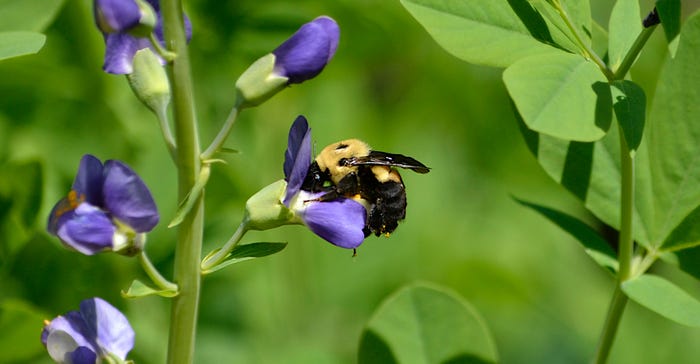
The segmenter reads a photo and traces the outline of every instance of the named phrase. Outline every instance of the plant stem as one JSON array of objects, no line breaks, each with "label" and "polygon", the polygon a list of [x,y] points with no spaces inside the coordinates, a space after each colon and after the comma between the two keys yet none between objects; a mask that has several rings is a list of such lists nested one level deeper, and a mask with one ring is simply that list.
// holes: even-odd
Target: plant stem
[{"label": "plant stem", "polygon": [[201,265],[201,269],[206,275],[206,272],[220,263],[225,260],[229,253],[237,246],[241,239],[245,234],[248,230],[249,219],[246,216],[237,229],[231,237],[223,247],[214,254],[209,256],[202,261]]},{"label": "plant stem", "polygon": [[625,307],[628,300],[627,296],[623,293],[619,284],[616,285],[612,300],[610,304],[606,318],[603,331],[600,339],[594,363],[598,364],[602,364],[606,363],[611,348]]},{"label": "plant stem", "polygon": [[634,245],[632,233],[633,229],[634,196],[635,192],[634,175],[634,160],[631,155],[623,133],[622,128],[619,131],[621,163],[621,177],[620,224],[619,247],[618,257],[619,263],[618,282],[621,283],[630,278],[632,271],[632,264]]},{"label": "plant stem", "polygon": [[600,338],[596,355],[595,363],[602,364],[606,362],[628,299],[621,289],[622,284],[632,276],[632,262],[634,254],[633,227],[634,197],[634,160],[630,152],[621,127],[619,131],[621,164],[621,187],[620,210],[620,229],[618,254],[619,268],[615,290]]},{"label": "plant stem", "polygon": [[203,160],[207,160],[211,158],[223,144],[228,136],[235,122],[240,111],[238,103],[233,107],[226,120],[224,125],[215,138],[206,150],[202,153],[201,158]]},{"label": "plant stem", "polygon": [[[194,105],[193,90],[183,17],[182,0],[162,0],[161,5],[164,26],[165,44],[167,49],[177,55],[168,69],[172,87],[172,99],[177,152],[176,164],[178,169],[178,201],[182,201],[193,186],[199,174],[200,166],[200,150]],[[192,363],[194,359],[194,348],[201,279],[199,270],[200,266],[203,226],[203,194],[198,197],[193,208],[178,229],[174,267],[174,279],[179,288],[179,294],[172,300],[170,334],[168,346],[168,364]]]},{"label": "plant stem", "polygon": [[153,283],[157,285],[159,289],[174,291],[175,293],[178,289],[178,286],[164,278],[160,273],[155,267],[147,256],[144,250],[138,256],[141,265],[144,271],[149,277]]},{"label": "plant stem", "polygon": [[657,26],[656,25],[643,29],[638,36],[628,52],[618,68],[614,74],[614,80],[620,80],[624,79],[627,73],[643,48],[646,43]]},{"label": "plant stem", "polygon": [[157,118],[159,122],[160,129],[170,155],[173,161],[177,161],[177,154],[175,140],[170,129],[167,111],[164,105],[163,108],[159,108],[156,113]]}]

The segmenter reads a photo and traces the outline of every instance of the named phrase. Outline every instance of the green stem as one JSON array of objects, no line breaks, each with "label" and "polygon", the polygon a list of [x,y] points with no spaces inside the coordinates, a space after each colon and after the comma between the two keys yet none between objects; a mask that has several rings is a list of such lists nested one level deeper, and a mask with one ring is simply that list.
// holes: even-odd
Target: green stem
[{"label": "green stem", "polygon": [[211,158],[218,150],[223,144],[230,133],[240,111],[238,103],[232,109],[227,118],[224,125],[215,138],[206,150],[202,153],[201,158],[203,160],[207,160]]},{"label": "green stem", "polygon": [[[199,156],[201,152],[199,145],[189,58],[184,27],[184,17],[181,0],[162,0],[161,5],[164,27],[165,43],[169,51],[174,52],[177,56],[169,67],[169,74],[171,82],[174,122],[177,150],[178,186],[178,201],[182,201],[193,186],[199,174],[200,164]],[[171,321],[167,364],[192,363],[194,359],[194,347],[201,280],[200,267],[203,227],[203,193],[195,203],[193,208],[178,229],[174,263],[174,281],[178,284],[179,294],[173,299],[171,309]]]},{"label": "green stem", "polygon": [[621,198],[619,248],[618,258],[619,262],[618,282],[621,283],[630,278],[632,271],[632,262],[634,249],[634,245],[632,233],[633,229],[633,217],[635,188],[634,181],[634,161],[629,151],[622,129],[620,128],[619,132],[621,163]]},{"label": "green stem", "polygon": [[149,39],[154,48],[158,54],[160,56],[168,62],[172,62],[177,56],[176,53],[168,51],[168,50],[162,47],[162,46],[156,37],[154,32],[149,33]]},{"label": "green stem", "polygon": [[161,131],[163,137],[170,155],[174,162],[177,158],[176,143],[171,131],[168,118],[167,111],[163,105],[163,108],[159,108],[159,109],[156,113]]},{"label": "green stem", "polygon": [[155,267],[147,256],[144,250],[138,256],[139,261],[144,271],[149,277],[153,283],[157,285],[161,290],[167,290],[175,292],[178,290],[178,286],[164,278],[160,273]]},{"label": "green stem", "polygon": [[213,254],[211,254],[204,259],[201,264],[201,271],[205,274],[212,268],[224,261],[225,259],[238,244],[248,230],[248,225],[249,221],[248,217],[245,217],[237,229],[224,246]]},{"label": "green stem", "polygon": [[606,363],[611,348],[625,307],[628,300],[627,296],[622,291],[620,286],[616,285],[615,291],[607,313],[603,331],[600,339],[594,363],[598,364],[602,364]]},{"label": "green stem", "polygon": [[591,47],[584,42],[578,30],[565,10],[559,1],[553,1],[553,4],[556,10],[574,36],[579,48],[584,52],[584,56],[592,60],[601,70],[609,80],[613,80],[613,73]]},{"label": "green stem", "polygon": [[614,80],[620,80],[624,79],[627,73],[643,48],[646,43],[657,26],[655,25],[650,27],[643,29],[638,36],[618,68],[614,73]]},{"label": "green stem", "polygon": [[611,348],[623,313],[628,300],[621,288],[622,284],[632,276],[632,264],[634,255],[633,226],[634,196],[634,160],[630,153],[622,130],[620,128],[619,132],[621,163],[621,185],[619,250],[618,254],[619,268],[615,291],[608,312],[598,346],[595,363],[602,364],[606,362]]}]

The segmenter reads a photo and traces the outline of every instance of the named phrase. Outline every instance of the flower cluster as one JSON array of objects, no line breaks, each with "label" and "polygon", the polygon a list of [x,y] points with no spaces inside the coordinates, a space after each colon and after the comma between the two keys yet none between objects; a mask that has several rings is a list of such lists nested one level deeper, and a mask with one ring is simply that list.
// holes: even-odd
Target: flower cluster
[{"label": "flower cluster", "polygon": [[[117,74],[130,74],[133,70],[133,58],[137,51],[146,48],[154,49],[149,36],[152,31],[157,41],[163,43],[163,23],[158,0],[94,0],[94,13],[97,26],[103,34],[106,46],[103,69],[108,73]],[[185,16],[184,20],[187,39],[191,39],[192,27],[189,19]]]},{"label": "flower cluster", "polygon": [[92,298],[81,301],[79,311],[70,311],[47,322],[41,334],[41,340],[53,360],[57,363],[84,364],[94,364],[102,359],[108,358],[112,359],[117,358],[123,363],[128,353],[133,348],[135,334],[126,317],[118,310],[105,301],[99,298]]},{"label": "flower cluster", "polygon": [[146,185],[134,171],[122,162],[114,160],[107,160],[104,165],[93,155],[85,155],[81,160],[78,172],[68,196],[59,201],[52,210],[48,222],[48,231],[59,238],[68,247],[87,255],[92,255],[99,252],[109,250],[131,255],[141,250],[145,239],[145,233],[153,229],[159,221],[159,215],[154,201]]}]

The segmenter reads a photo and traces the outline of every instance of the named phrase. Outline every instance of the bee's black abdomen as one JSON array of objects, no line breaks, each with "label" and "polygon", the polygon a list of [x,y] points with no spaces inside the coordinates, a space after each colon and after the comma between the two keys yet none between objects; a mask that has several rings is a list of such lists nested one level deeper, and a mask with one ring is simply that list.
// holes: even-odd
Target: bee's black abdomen
[{"label": "bee's black abdomen", "polygon": [[379,183],[377,187],[377,196],[372,207],[367,220],[367,228],[377,236],[393,232],[398,226],[398,222],[404,219],[406,210],[407,203],[405,189],[403,183],[390,181],[390,182]]}]

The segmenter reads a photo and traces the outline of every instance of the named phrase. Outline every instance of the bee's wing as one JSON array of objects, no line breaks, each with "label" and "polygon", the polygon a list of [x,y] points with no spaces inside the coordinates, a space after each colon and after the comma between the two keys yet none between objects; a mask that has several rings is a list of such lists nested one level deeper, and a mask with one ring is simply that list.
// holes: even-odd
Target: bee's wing
[{"label": "bee's wing", "polygon": [[345,163],[348,165],[382,165],[410,169],[418,173],[428,173],[431,169],[413,158],[399,154],[395,154],[377,151],[371,151],[368,156],[346,158]]}]

